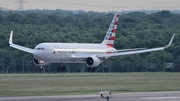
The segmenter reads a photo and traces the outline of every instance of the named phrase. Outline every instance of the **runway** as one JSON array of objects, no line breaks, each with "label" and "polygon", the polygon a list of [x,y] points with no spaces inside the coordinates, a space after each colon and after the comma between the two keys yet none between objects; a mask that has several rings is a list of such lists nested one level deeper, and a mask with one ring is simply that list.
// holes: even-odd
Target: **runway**
[{"label": "runway", "polygon": [[[133,93],[119,93],[113,94],[112,92],[112,97],[109,101],[180,101],[180,91],[173,91],[169,92],[149,92]],[[92,94],[94,95],[70,95],[54,96],[35,96],[19,97],[0,97],[0,101],[33,101],[31,100],[36,101],[108,101],[100,97],[100,95],[96,94]]]}]

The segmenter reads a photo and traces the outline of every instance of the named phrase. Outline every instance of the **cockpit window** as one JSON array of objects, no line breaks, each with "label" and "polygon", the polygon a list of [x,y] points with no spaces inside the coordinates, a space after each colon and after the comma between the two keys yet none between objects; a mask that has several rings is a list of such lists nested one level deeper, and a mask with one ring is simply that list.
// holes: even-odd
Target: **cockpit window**
[{"label": "cockpit window", "polygon": [[45,50],[45,48],[36,48],[36,50]]}]

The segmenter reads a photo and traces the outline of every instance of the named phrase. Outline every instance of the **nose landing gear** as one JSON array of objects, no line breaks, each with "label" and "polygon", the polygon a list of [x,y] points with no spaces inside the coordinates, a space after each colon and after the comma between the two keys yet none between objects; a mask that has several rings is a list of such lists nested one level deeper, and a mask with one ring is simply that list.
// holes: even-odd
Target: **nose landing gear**
[{"label": "nose landing gear", "polygon": [[44,72],[44,69],[42,65],[39,67],[40,73]]}]

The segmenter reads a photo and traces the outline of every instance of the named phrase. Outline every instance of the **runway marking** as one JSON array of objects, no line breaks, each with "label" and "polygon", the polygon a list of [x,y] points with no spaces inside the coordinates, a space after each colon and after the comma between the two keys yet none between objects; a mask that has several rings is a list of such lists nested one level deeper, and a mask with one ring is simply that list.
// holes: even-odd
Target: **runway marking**
[{"label": "runway marking", "polygon": [[144,99],[176,99],[180,98],[180,97],[175,96],[173,97],[153,97],[141,98]]}]

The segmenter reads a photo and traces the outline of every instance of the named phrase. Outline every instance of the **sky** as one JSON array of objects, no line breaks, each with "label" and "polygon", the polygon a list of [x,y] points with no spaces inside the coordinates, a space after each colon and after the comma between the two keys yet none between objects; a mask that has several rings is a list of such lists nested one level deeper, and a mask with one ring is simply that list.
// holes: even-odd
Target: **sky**
[{"label": "sky", "polygon": [[3,8],[11,10],[18,10],[18,1],[22,2],[26,2],[24,3],[23,4],[23,8],[24,10],[41,9],[48,9],[53,10],[57,9],[70,10],[75,10],[94,11],[101,12],[114,11],[118,11],[137,10],[180,10],[180,0],[0,0],[0,8]]}]

